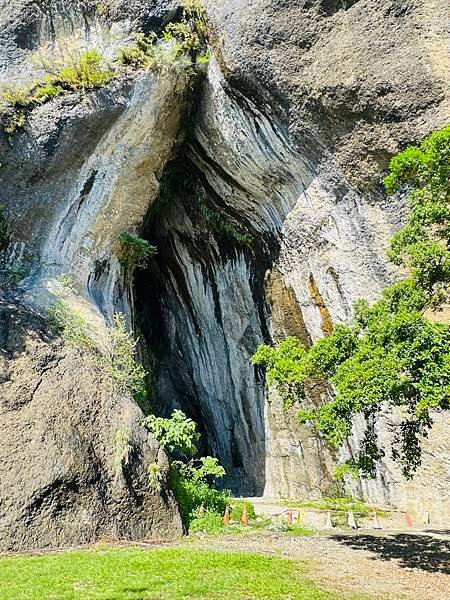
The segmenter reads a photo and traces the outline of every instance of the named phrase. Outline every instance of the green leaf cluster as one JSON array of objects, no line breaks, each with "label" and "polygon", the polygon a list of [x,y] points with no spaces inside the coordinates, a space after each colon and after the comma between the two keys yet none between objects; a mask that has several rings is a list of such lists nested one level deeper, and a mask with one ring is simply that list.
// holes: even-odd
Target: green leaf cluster
[{"label": "green leaf cluster", "polygon": [[[194,421],[190,419],[180,410],[174,410],[170,418],[164,418],[150,415],[143,419],[142,425],[147,428],[168,454],[171,465],[171,484],[177,500],[184,525],[188,529],[191,522],[196,516],[196,511],[200,508],[214,512],[218,515],[222,515],[228,501],[228,492],[215,489],[211,482],[225,475],[225,471],[216,458],[209,456],[194,459],[200,435]],[[180,457],[184,460],[174,460]]]},{"label": "green leaf cluster", "polygon": [[121,267],[126,282],[131,282],[134,272],[136,268],[142,268],[146,266],[149,260],[157,254],[157,248],[144,239],[133,233],[125,232],[120,235],[116,245],[115,251]]},{"label": "green leaf cluster", "polygon": [[190,458],[197,452],[197,443],[200,438],[195,422],[187,417],[181,410],[175,409],[170,418],[157,417],[154,415],[150,415],[145,418],[142,423],[150,432],[160,444],[161,448],[169,454],[175,454]]},{"label": "green leaf cluster", "polygon": [[[296,338],[288,338],[275,347],[261,346],[254,355],[252,362],[266,366],[268,381],[274,383],[288,403],[305,401],[307,382],[320,380],[324,385],[323,405],[299,409],[298,416],[301,423],[312,422],[333,446],[338,447],[351,434],[353,416],[360,412],[366,417],[367,427],[361,453],[340,470],[342,475],[346,469],[367,476],[374,476],[376,462],[384,455],[377,442],[376,419],[384,405],[398,409],[403,419],[396,427],[392,451],[393,458],[400,462],[405,476],[411,478],[421,462],[421,441],[433,423],[433,411],[450,409],[450,326],[439,318],[439,310],[449,297],[450,271],[450,126],[433,134],[418,147],[410,147],[392,159],[389,173],[385,181],[387,190],[391,193],[406,186],[410,208],[407,224],[392,239],[390,257],[409,272],[409,276],[384,290],[381,299],[371,307],[364,299],[356,303],[353,325],[336,325],[330,336],[305,349]],[[430,310],[435,317],[430,320]]]}]

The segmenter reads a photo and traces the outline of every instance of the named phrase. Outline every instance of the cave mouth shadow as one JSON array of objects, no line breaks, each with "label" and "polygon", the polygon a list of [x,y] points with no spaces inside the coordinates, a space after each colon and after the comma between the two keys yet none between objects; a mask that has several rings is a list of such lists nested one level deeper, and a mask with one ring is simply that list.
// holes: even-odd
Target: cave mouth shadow
[{"label": "cave mouth shadow", "polygon": [[406,533],[386,533],[379,535],[361,534],[346,535],[338,534],[330,538],[353,549],[369,551],[375,553],[371,560],[380,560],[384,561],[397,560],[400,568],[411,569],[418,569],[423,571],[450,574],[450,539],[446,540],[434,537],[427,532],[422,534]]},{"label": "cave mouth shadow", "polygon": [[[141,235],[159,250],[144,268],[136,270],[134,281],[135,314],[144,355],[148,358],[150,376],[147,383],[151,396],[151,407],[155,414],[167,418],[176,409],[180,409],[197,424],[201,437],[198,450],[200,456],[211,455],[218,458],[228,474],[217,484],[237,496],[261,496],[265,487],[266,432],[264,426],[264,387],[261,372],[251,365],[250,358],[259,343],[269,337],[265,317],[264,276],[279,249],[275,242],[269,244],[268,237],[252,235],[251,247],[217,227],[208,220],[208,215],[222,215],[220,223],[232,223],[237,215],[224,209],[223,203],[191,160],[183,154],[167,164],[160,182],[160,194],[148,213]],[[241,329],[232,326],[229,309],[230,305],[246,324]],[[234,348],[239,348],[237,367],[239,374],[250,373],[236,384],[233,359]],[[234,267],[239,260],[246,262],[248,272]],[[242,231],[251,231],[251,223],[244,222]]]}]

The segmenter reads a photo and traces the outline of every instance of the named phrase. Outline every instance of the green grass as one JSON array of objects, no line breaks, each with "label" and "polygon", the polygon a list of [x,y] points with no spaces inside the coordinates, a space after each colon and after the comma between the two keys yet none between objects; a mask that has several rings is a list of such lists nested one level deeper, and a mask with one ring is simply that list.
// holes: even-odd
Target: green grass
[{"label": "green grass", "polygon": [[[355,516],[360,517],[367,517],[371,516],[375,507],[367,505],[363,500],[353,498],[343,497],[334,498],[330,497],[323,497],[322,499],[313,501],[283,500],[281,504],[293,508],[308,508],[326,511],[330,510],[333,513],[346,513],[350,510],[354,512]],[[385,516],[387,515],[386,511],[375,509],[378,516]]]},{"label": "green grass", "polygon": [[141,549],[104,549],[106,550],[74,551],[51,555],[6,557],[0,558],[0,600],[89,600],[93,599],[114,600],[177,600],[186,599],[257,600],[261,599],[274,600],[330,600],[336,597],[328,592],[321,590],[307,579],[304,566],[291,560],[241,552],[216,552],[191,549],[159,549],[150,551]]}]

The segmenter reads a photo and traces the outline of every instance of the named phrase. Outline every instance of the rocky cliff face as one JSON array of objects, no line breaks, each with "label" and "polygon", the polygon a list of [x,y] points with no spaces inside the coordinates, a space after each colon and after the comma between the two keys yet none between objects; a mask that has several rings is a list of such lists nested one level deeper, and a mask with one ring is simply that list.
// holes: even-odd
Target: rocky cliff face
[{"label": "rocky cliff face", "polygon": [[[202,430],[204,449],[218,456],[228,472],[224,484],[238,494],[317,496],[331,491],[335,456],[308,427],[299,427],[249,362],[257,344],[295,334],[307,344],[328,332],[332,324],[351,319],[352,303],[361,296],[373,301],[395,275],[384,257],[389,238],[402,221],[403,201],[384,198],[381,177],[392,153],[443,125],[448,116],[442,67],[445,63],[443,2],[385,0],[320,2],[206,0],[216,53],[193,97],[185,69],[175,67],[161,75],[138,73],[122,75],[100,90],[82,97],[72,93],[34,110],[23,131],[1,141],[1,201],[5,206],[12,237],[4,264],[10,268],[26,262],[30,273],[20,284],[20,304],[40,311],[61,294],[93,325],[101,346],[108,323],[117,309],[139,324],[153,367],[151,381],[153,409],[165,415],[178,406],[196,420]],[[177,2],[109,3],[101,16],[90,3],[49,4],[45,10],[23,0],[0,13],[5,20],[0,67],[5,80],[34,71],[29,60],[37,48],[69,34],[111,55],[132,30],[159,26],[177,15]],[[442,456],[447,450],[448,418],[444,416],[431,436],[423,468],[414,484],[404,484],[390,461],[380,466],[378,481],[358,484],[353,491],[375,500],[423,505],[433,489],[433,508],[446,505],[449,473]],[[124,230],[139,230],[160,250],[147,269],[137,274],[134,298],[125,291],[113,245]],[[83,416],[85,397],[69,379],[70,394],[48,394],[39,411],[51,415],[50,406],[74,397]],[[139,530],[134,512],[127,535],[143,535],[159,529],[149,521]],[[118,423],[121,414],[113,394],[105,390],[109,418]],[[85,436],[94,438],[97,425],[81,416],[72,427],[85,427]],[[107,501],[101,522],[117,523],[117,513]],[[66,379],[60,363],[50,361],[46,373]],[[145,496],[157,515],[164,499]],[[73,277],[71,289],[60,289],[63,274]],[[14,352],[6,350],[6,373],[10,373]],[[134,415],[138,410],[130,400],[121,400]],[[84,374],[83,355],[72,357]],[[364,424],[355,423],[355,446]],[[34,485],[29,497],[41,494],[41,483]],[[17,14],[32,15],[19,27]],[[1,389],[8,389],[12,378],[6,375]],[[72,449],[72,436],[59,443]],[[48,498],[56,498],[59,493],[49,486]],[[21,445],[21,438],[16,436],[7,446]],[[16,414],[19,423],[27,421],[22,410]],[[90,497],[87,485],[78,497]],[[93,462],[83,455],[76,464]],[[311,390],[312,401],[321,390]],[[112,35],[104,35],[106,22]],[[43,453],[52,453],[43,442]],[[11,519],[10,507],[3,518]]]}]

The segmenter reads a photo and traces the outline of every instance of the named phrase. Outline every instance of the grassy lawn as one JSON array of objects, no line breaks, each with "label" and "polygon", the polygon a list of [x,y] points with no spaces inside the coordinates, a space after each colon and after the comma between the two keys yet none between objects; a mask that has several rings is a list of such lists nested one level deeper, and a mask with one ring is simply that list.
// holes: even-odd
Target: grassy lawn
[{"label": "grassy lawn", "polygon": [[304,566],[291,560],[241,552],[215,552],[186,548],[145,550],[136,548],[75,551],[49,555],[0,557],[0,600],[88,600],[93,599],[116,600],[148,600],[152,599],[165,600],[193,599],[252,600],[266,599],[271,600],[330,600],[335,597],[317,587],[307,579]]}]

